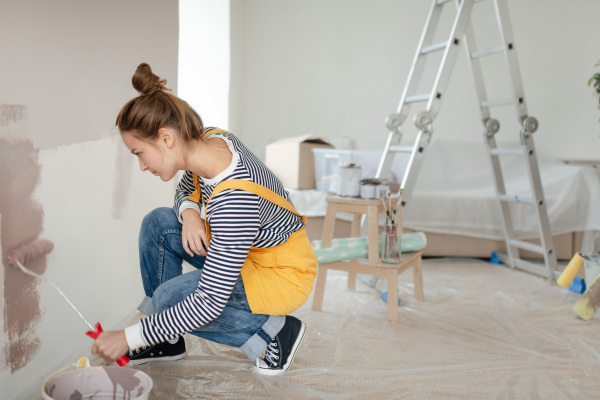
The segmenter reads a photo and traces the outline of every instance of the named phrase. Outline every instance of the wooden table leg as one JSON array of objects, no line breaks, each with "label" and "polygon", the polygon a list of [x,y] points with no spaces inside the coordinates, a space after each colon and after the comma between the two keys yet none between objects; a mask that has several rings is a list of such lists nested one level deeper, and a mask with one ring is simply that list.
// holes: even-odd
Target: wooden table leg
[{"label": "wooden table leg", "polygon": [[422,274],[422,257],[418,257],[415,261],[413,265],[413,279],[415,298],[419,301],[424,301],[424,294]]},{"label": "wooden table leg", "polygon": [[388,303],[388,321],[392,323],[398,323],[398,271],[395,269],[390,269],[387,275]]},{"label": "wooden table leg", "polygon": [[331,246],[331,240],[333,237],[335,220],[336,216],[336,208],[334,204],[328,204],[326,214],[324,220],[323,230],[322,237],[322,241],[321,245],[323,249]]},{"label": "wooden table leg", "polygon": [[368,253],[369,265],[376,265],[379,261],[379,248],[378,207],[376,206],[368,206],[368,219],[367,223],[368,227],[368,240],[369,246]]},{"label": "wooden table leg", "polygon": [[[350,237],[359,237],[361,232],[361,220],[362,214],[353,214],[353,220],[351,226],[351,232]],[[356,280],[357,272],[348,272],[348,285],[347,283],[348,290],[356,290]],[[349,261],[352,262],[356,262],[356,258]]]},{"label": "wooden table leg", "polygon": [[313,311],[319,311],[322,309],[322,305],[323,301],[328,268],[327,268],[326,264],[319,264],[314,288],[314,294],[312,308]]}]

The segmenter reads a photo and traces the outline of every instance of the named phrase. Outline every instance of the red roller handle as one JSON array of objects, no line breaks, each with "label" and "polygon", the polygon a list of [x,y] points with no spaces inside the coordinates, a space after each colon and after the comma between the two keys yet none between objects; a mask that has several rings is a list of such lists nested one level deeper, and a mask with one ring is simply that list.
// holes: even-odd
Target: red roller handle
[{"label": "red roller handle", "polygon": [[[95,340],[103,331],[103,329],[100,324],[101,323],[96,323],[94,331],[87,331],[86,334],[90,337]],[[129,362],[130,360],[124,355],[116,361],[119,366],[126,366]]]}]

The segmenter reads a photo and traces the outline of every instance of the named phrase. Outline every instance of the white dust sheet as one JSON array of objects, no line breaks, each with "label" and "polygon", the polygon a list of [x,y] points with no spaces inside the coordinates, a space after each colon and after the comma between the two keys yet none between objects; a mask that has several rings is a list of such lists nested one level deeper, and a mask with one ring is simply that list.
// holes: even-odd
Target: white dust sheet
[{"label": "white dust sheet", "polygon": [[329,271],[322,313],[311,311],[312,298],[294,313],[307,324],[307,332],[291,369],[283,375],[271,377],[255,373],[251,364],[240,351],[186,335],[187,358],[181,361],[157,363],[136,367],[152,376],[154,386],[149,399],[479,399],[591,399],[600,397],[600,314],[587,322],[579,320],[570,309],[579,296],[535,275],[478,260],[466,259],[425,259],[423,267],[425,302],[417,302],[413,297],[412,273],[408,271],[399,277],[400,297],[398,325],[388,323],[386,304],[379,298],[380,292],[358,279],[356,291],[346,290],[346,272]]}]

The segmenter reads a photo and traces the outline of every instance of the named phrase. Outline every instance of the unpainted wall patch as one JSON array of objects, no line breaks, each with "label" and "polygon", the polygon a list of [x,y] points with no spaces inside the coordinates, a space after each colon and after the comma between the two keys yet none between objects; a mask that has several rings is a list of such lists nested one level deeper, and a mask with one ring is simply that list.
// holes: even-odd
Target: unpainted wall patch
[{"label": "unpainted wall patch", "polygon": [[[38,161],[38,150],[34,148],[31,140],[11,140],[0,138],[0,187],[4,188],[0,192],[0,238],[2,250],[2,261],[4,268],[4,329],[7,336],[6,352],[6,362],[13,373],[27,365],[39,350],[41,342],[34,329],[42,315],[40,305],[37,280],[6,264],[6,257],[9,250],[37,238],[42,231],[44,215],[40,204],[33,199],[33,193],[40,180],[41,167]],[[33,261],[26,266],[41,275],[47,268],[45,257]]]}]

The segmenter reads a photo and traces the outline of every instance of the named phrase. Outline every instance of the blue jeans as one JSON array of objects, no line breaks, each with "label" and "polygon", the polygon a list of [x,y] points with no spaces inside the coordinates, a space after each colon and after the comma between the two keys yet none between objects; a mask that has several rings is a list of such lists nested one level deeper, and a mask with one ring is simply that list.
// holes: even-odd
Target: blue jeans
[{"label": "blue jeans", "polygon": [[[140,312],[149,315],[163,311],[175,305],[194,292],[198,285],[206,258],[198,255],[191,257],[183,249],[181,236],[182,226],[173,210],[169,208],[158,208],[146,215],[142,223],[139,239],[140,265],[143,284],[146,296],[138,308]],[[268,343],[283,327],[286,316],[273,316],[251,313],[243,283],[240,275],[222,314],[213,321],[189,333],[211,341],[239,348],[250,360],[254,360],[264,352]],[[182,264],[183,260],[197,269],[182,275]]]}]

